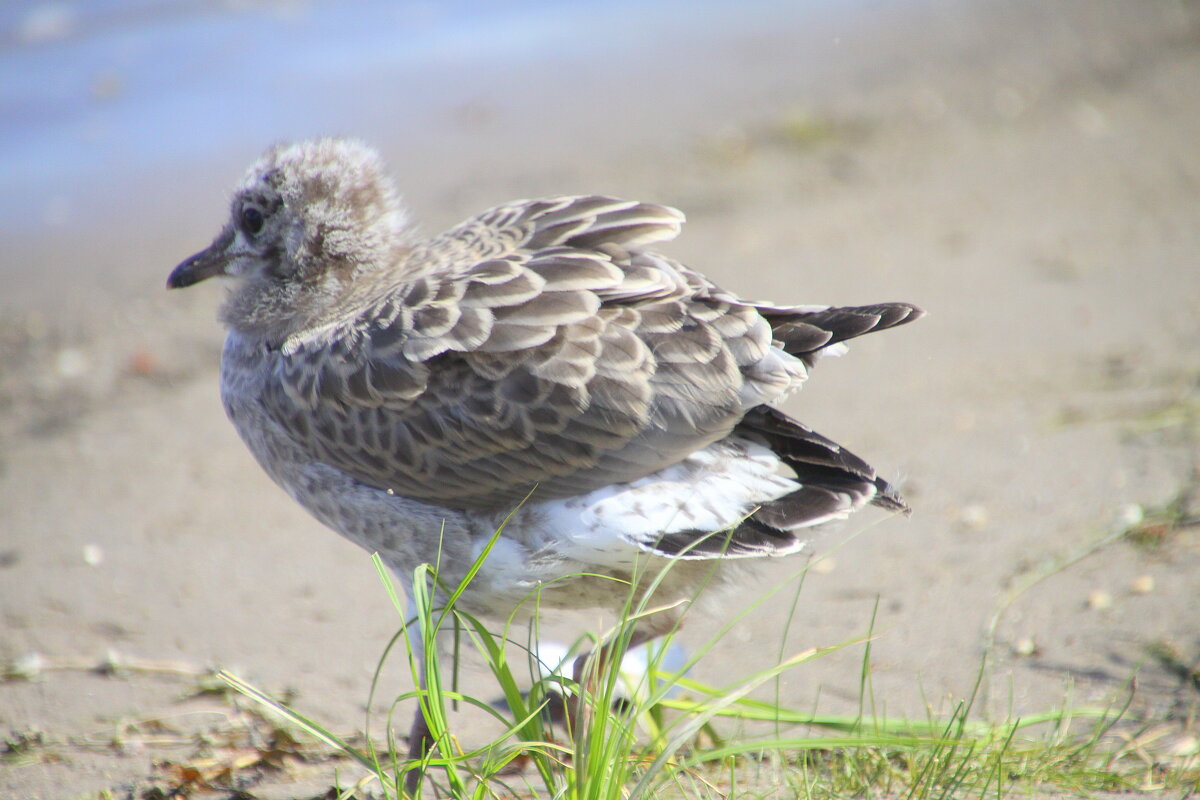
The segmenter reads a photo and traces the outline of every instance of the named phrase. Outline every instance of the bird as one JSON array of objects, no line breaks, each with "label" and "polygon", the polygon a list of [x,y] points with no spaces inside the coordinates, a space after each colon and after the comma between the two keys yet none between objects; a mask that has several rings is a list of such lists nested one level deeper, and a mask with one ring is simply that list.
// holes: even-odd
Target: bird
[{"label": "bird", "polygon": [[[420,235],[377,151],[357,139],[326,138],[272,146],[251,166],[231,196],[229,218],[210,246],[178,264],[166,284],[180,289],[219,275],[230,283],[218,315],[227,330],[220,366],[220,396],[229,419],[265,473],[320,522],[379,557],[399,578],[412,602],[414,569],[436,564],[441,585],[455,587],[479,558],[487,556],[457,601],[460,609],[485,618],[529,618],[535,607],[619,609],[631,590],[655,587],[662,611],[638,623],[639,643],[672,629],[702,584],[744,586],[752,564],[801,551],[818,527],[872,505],[893,513],[909,511],[898,491],[861,458],[778,409],[823,356],[842,354],[848,339],[915,321],[924,311],[901,301],[858,306],[781,305],[744,299],[656,249],[679,235],[685,215],[668,206],[601,195],[560,196],[504,203],[435,236]],[[408,739],[411,759],[431,746],[419,707]]]}]

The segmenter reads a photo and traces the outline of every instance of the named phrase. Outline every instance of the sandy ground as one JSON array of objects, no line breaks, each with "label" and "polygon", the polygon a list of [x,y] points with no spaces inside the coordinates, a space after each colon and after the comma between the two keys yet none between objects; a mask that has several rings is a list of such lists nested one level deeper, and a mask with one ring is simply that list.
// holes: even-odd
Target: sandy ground
[{"label": "sandy ground", "polygon": [[[563,131],[529,144],[539,125],[515,92],[462,111],[430,145],[378,137],[427,231],[511,197],[596,190],[670,203],[687,211],[690,223],[669,251],[744,295],[807,303],[917,302],[930,312],[918,325],[858,341],[844,360],[824,362],[789,410],[899,479],[916,512],[908,519],[869,516],[821,540],[822,562],[805,577],[787,651],[862,636],[877,602],[872,680],[877,711],[895,714],[945,713],[971,693],[988,640],[995,644],[977,714],[996,717],[1112,701],[1138,673],[1131,717],[1167,723],[1177,747],[1200,703],[1195,681],[1179,676],[1200,661],[1200,532],[1170,531],[1148,546],[1102,539],[1182,496],[1197,515],[1200,351],[1200,31],[1194,5],[1133,0],[881,4],[830,20],[766,19],[759,34],[738,31],[664,48],[663,59],[687,56],[694,72],[673,68],[664,93],[618,68],[553,96]],[[32,676],[0,682],[0,731],[26,749],[0,766],[0,796],[28,799],[136,795],[196,752],[189,732],[226,727],[234,714],[223,700],[194,696],[195,680],[161,670],[89,671],[103,661],[232,668],[342,732],[360,728],[372,669],[398,622],[365,554],[312,521],[261,474],[225,420],[217,400],[218,286],[167,294],[158,288],[173,264],[206,243],[224,216],[222,191],[264,143],[250,143],[195,181],[204,191],[177,188],[196,168],[157,178],[182,200],[46,240],[13,242],[4,258],[52,271],[65,260],[78,265],[69,284],[14,285],[0,321],[0,661]],[[769,663],[778,652],[788,600],[756,612],[697,672],[715,682]],[[835,712],[857,707],[859,647],[792,672],[783,685],[789,704]],[[292,796],[311,786],[278,775],[260,796]],[[384,697],[406,688],[400,667],[385,672]],[[686,639],[703,642],[709,621],[692,620]],[[778,579],[804,565],[793,561],[768,571]]]}]

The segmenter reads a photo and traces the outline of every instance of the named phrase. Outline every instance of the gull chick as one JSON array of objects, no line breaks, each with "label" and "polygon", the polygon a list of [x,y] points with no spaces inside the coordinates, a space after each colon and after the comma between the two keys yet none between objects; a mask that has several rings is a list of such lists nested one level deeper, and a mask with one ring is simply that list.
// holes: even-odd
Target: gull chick
[{"label": "gull chick", "polygon": [[[664,603],[692,597],[704,581],[736,582],[746,561],[800,551],[813,528],[873,504],[894,512],[907,509],[897,491],[860,458],[776,409],[777,404],[801,386],[817,358],[842,351],[847,339],[916,320],[923,312],[906,302],[844,307],[770,304],[744,300],[652,248],[678,236],[685,217],[670,207],[603,196],[556,197],[503,204],[430,239],[416,235],[376,152],[355,140],[325,139],[273,147],[250,169],[232,197],[230,218],[211,246],[178,265],[167,281],[175,289],[219,275],[232,280],[219,316],[228,329],[221,365],[221,395],[227,414],[264,471],[319,521],[380,557],[407,583],[421,563],[438,564],[441,582],[454,587],[508,518],[482,568],[458,602],[468,612],[502,619],[533,603],[560,608],[621,607],[633,584],[649,585],[669,563],[658,590]],[[651,638],[677,622],[674,611],[649,617],[642,638]],[[410,747],[425,734],[418,714]]]}]

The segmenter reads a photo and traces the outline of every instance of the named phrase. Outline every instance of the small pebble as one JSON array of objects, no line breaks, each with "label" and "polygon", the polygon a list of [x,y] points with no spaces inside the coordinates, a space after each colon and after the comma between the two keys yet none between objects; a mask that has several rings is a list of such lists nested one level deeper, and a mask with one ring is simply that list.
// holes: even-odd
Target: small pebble
[{"label": "small pebble", "polygon": [[86,356],[81,350],[70,348],[64,348],[57,353],[55,360],[55,369],[60,376],[67,379],[76,378],[86,373],[88,369],[88,361]]},{"label": "small pebble", "polygon": [[128,368],[129,372],[135,375],[145,376],[153,373],[157,370],[158,364],[158,360],[154,352],[146,349],[138,349],[133,352],[130,357],[128,363]]},{"label": "small pebble", "polygon": [[1087,603],[1087,607],[1093,610],[1105,610],[1111,607],[1113,603],[1113,598],[1111,594],[1102,590],[1095,590],[1088,594]]},{"label": "small pebble", "polygon": [[1038,651],[1037,645],[1032,637],[1024,637],[1016,641],[1013,647],[1014,652],[1017,656],[1028,657],[1036,654]]},{"label": "small pebble", "polygon": [[45,659],[38,653],[32,652],[19,657],[4,670],[8,677],[26,680],[31,680],[37,677],[42,671],[45,665]]},{"label": "small pebble", "polygon": [[102,672],[109,673],[115,672],[119,670],[127,664],[127,660],[120,652],[113,648],[108,648],[105,653],[104,660],[98,665],[98,669]]},{"label": "small pebble", "polygon": [[1116,515],[1115,521],[1119,528],[1129,528],[1137,525],[1144,521],[1145,513],[1141,505],[1137,504],[1127,504],[1119,509]]},{"label": "small pebble", "polygon": [[970,530],[979,531],[987,526],[989,519],[989,514],[987,508],[980,504],[971,504],[962,508],[959,514],[959,519],[960,523]]},{"label": "small pebble", "polygon": [[836,569],[837,565],[836,560],[830,557],[825,557],[813,561],[809,567],[812,572],[823,575],[832,573]]},{"label": "small pebble", "polygon": [[1135,594],[1143,595],[1151,593],[1155,588],[1155,580],[1153,576],[1148,574],[1138,576],[1131,581],[1130,590]]}]

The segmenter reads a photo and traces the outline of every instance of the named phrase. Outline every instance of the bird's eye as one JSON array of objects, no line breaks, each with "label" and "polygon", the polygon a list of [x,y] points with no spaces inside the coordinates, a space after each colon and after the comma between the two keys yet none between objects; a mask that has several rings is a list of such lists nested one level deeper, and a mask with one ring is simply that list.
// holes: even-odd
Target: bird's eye
[{"label": "bird's eye", "polygon": [[265,218],[261,210],[253,206],[246,206],[241,213],[241,225],[244,231],[250,235],[256,235],[261,231],[264,225]]}]

